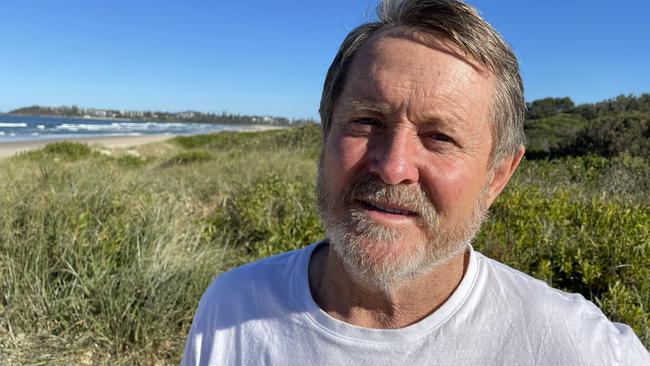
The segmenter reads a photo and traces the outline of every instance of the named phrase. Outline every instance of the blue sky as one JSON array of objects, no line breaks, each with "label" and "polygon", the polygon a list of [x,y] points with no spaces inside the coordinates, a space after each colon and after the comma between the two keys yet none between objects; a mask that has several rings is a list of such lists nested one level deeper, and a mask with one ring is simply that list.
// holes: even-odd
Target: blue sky
[{"label": "blue sky", "polygon": [[[190,110],[284,116],[292,118],[316,118],[323,78],[340,42],[349,30],[374,16],[375,0],[291,1],[287,0],[205,1],[63,0],[59,1],[3,0],[0,4],[0,112],[30,105],[73,105],[102,108],[173,111]],[[527,101],[552,96],[568,96],[578,103],[593,102],[623,94],[650,92],[650,2],[642,0],[616,2],[607,0],[541,1],[469,0],[511,45],[520,59]]]}]

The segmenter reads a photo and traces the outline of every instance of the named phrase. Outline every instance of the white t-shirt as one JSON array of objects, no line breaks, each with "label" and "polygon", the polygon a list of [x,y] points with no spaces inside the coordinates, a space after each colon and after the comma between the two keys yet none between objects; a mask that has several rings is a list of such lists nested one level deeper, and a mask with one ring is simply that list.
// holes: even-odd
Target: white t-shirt
[{"label": "white t-shirt", "polygon": [[208,288],[200,301],[188,338],[181,365],[448,365],[628,365],[633,366],[650,365],[650,356],[631,329],[623,324],[610,322],[597,307],[578,294],[570,294],[551,288],[545,283],[486,257],[471,249],[467,271],[455,292],[438,310],[418,323],[399,329],[370,329],[351,325],[333,318],[320,309],[311,296],[308,279],[309,259],[318,242],[305,248],[264,259],[223,273]]}]

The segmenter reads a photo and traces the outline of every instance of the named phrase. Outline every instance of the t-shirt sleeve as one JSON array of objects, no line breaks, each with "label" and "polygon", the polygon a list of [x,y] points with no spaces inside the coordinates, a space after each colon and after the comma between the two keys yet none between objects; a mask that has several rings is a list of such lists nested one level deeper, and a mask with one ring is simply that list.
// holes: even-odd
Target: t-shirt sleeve
[{"label": "t-shirt sleeve", "polygon": [[619,341],[619,348],[618,359],[620,360],[619,365],[624,366],[650,366],[650,354],[646,348],[643,345],[630,327],[624,324],[614,323],[615,327],[619,330],[620,334]]},{"label": "t-shirt sleeve", "polygon": [[185,347],[181,361],[180,366],[193,366],[199,364],[200,356],[200,352],[202,340],[201,334],[195,331],[194,326],[195,321],[193,321],[193,325],[190,330],[186,342]]},{"label": "t-shirt sleeve", "polygon": [[185,366],[207,365],[212,353],[214,340],[215,306],[214,297],[218,280],[215,280],[208,288],[203,295],[200,301],[194,316],[191,327],[189,331],[180,365]]}]

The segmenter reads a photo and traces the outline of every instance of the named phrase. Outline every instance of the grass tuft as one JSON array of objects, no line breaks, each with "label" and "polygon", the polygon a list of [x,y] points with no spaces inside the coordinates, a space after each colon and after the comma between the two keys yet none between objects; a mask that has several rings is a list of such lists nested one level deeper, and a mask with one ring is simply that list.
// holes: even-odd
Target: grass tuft
[{"label": "grass tuft", "polygon": [[203,150],[196,150],[190,151],[182,152],[176,155],[162,164],[166,167],[176,165],[188,165],[194,163],[203,162],[208,161],[213,159],[213,155],[208,152]]}]

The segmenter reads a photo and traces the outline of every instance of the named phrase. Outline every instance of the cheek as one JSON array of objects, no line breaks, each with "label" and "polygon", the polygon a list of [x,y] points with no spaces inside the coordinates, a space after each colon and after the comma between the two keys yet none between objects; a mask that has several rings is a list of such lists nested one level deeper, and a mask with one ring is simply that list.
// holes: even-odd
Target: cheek
[{"label": "cheek", "polygon": [[475,200],[479,195],[484,179],[484,173],[463,165],[459,165],[439,163],[435,169],[430,169],[424,177],[427,186],[433,202],[440,215],[451,219],[455,219],[468,213],[473,209]]},{"label": "cheek", "polygon": [[[363,139],[346,136],[341,136],[333,132],[326,145],[324,159],[324,171],[327,175],[328,179],[331,185],[335,180],[340,185],[349,185],[352,179],[357,173],[363,169],[365,159],[367,151],[367,140]],[[333,188],[338,189],[338,186]]]}]

